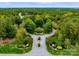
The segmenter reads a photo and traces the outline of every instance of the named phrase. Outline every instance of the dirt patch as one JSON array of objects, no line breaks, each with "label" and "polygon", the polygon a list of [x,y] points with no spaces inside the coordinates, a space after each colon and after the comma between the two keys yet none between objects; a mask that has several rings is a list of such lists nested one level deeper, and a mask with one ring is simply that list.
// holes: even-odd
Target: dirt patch
[{"label": "dirt patch", "polygon": [[12,38],[6,38],[2,40],[0,40],[0,44],[8,44],[12,42]]}]

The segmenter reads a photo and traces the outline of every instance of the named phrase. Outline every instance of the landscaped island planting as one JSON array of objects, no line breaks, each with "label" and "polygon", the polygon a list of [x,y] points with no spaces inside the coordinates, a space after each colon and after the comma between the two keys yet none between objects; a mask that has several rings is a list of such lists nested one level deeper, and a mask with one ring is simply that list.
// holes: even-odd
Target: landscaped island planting
[{"label": "landscaped island planting", "polygon": [[[52,36],[46,39],[46,45],[48,52],[52,54],[53,55],[79,55],[79,50],[78,52],[79,48],[79,9],[67,8],[45,8],[47,9],[43,8],[5,8],[7,9],[3,8],[5,9],[0,9],[0,53],[3,54],[18,54],[30,52],[32,49],[33,44],[33,40],[31,36],[29,34],[41,35],[50,34],[53,30],[54,28],[56,31],[55,33],[54,36]],[[40,45],[38,42],[38,47],[40,47]]]}]

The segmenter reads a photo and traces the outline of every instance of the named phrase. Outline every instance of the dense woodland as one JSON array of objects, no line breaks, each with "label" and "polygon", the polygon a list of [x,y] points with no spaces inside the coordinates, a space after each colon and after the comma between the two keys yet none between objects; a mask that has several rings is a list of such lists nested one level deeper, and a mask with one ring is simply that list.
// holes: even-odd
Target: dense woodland
[{"label": "dense woodland", "polygon": [[[77,53],[79,48],[79,9],[75,8],[77,9],[73,8],[2,8],[4,9],[0,9],[0,38],[4,40],[7,38],[13,39],[11,38],[19,39],[23,39],[25,34],[28,33],[34,34],[36,33],[40,33],[47,34],[52,32],[52,29],[55,29],[56,31],[56,32],[55,36],[50,39],[47,44],[49,44],[54,40],[56,44],[62,46],[64,50],[65,49],[73,49],[71,48],[75,49],[77,54],[75,55],[79,55],[79,53]],[[21,19],[18,14],[21,13],[24,17]]]}]

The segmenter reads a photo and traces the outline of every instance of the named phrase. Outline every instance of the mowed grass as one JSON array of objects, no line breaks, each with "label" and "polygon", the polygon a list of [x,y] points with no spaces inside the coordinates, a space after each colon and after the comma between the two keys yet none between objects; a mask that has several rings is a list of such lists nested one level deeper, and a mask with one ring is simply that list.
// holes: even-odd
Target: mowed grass
[{"label": "mowed grass", "polygon": [[[18,40],[14,39],[12,40],[14,41],[8,44],[1,44],[0,47],[0,54],[21,54],[26,53],[32,50],[32,38],[30,37],[27,38],[29,39],[22,40],[24,39],[20,40],[22,39]],[[25,40],[26,40],[29,45],[28,47],[22,47],[27,45],[24,44]]]},{"label": "mowed grass", "polygon": [[0,46],[0,53],[3,54],[20,54],[28,52],[31,50],[31,47],[25,48],[18,48],[12,47],[8,45],[4,45],[6,46]]}]

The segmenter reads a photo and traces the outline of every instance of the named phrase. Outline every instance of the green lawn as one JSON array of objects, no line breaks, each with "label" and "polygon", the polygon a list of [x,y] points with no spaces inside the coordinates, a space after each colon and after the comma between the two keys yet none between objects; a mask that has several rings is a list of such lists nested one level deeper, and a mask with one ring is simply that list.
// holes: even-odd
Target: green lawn
[{"label": "green lawn", "polygon": [[20,40],[13,39],[13,41],[11,43],[7,44],[1,44],[0,47],[0,54],[20,54],[30,52],[28,51],[32,50],[32,38],[28,36],[27,35],[25,39],[18,39]]},{"label": "green lawn", "polygon": [[[57,40],[53,37],[51,37],[46,40],[46,44],[48,52],[52,54],[53,55],[59,55],[72,56],[78,56],[79,54],[79,47],[78,49],[79,46],[74,46],[71,48],[64,48],[60,50],[55,48],[53,48],[49,46],[50,42],[56,41]],[[54,38],[54,39],[53,40],[53,38]],[[59,43],[59,42],[58,41],[58,43]],[[58,45],[58,44],[57,43],[57,45]],[[61,45],[61,44],[60,43],[60,45]]]}]

